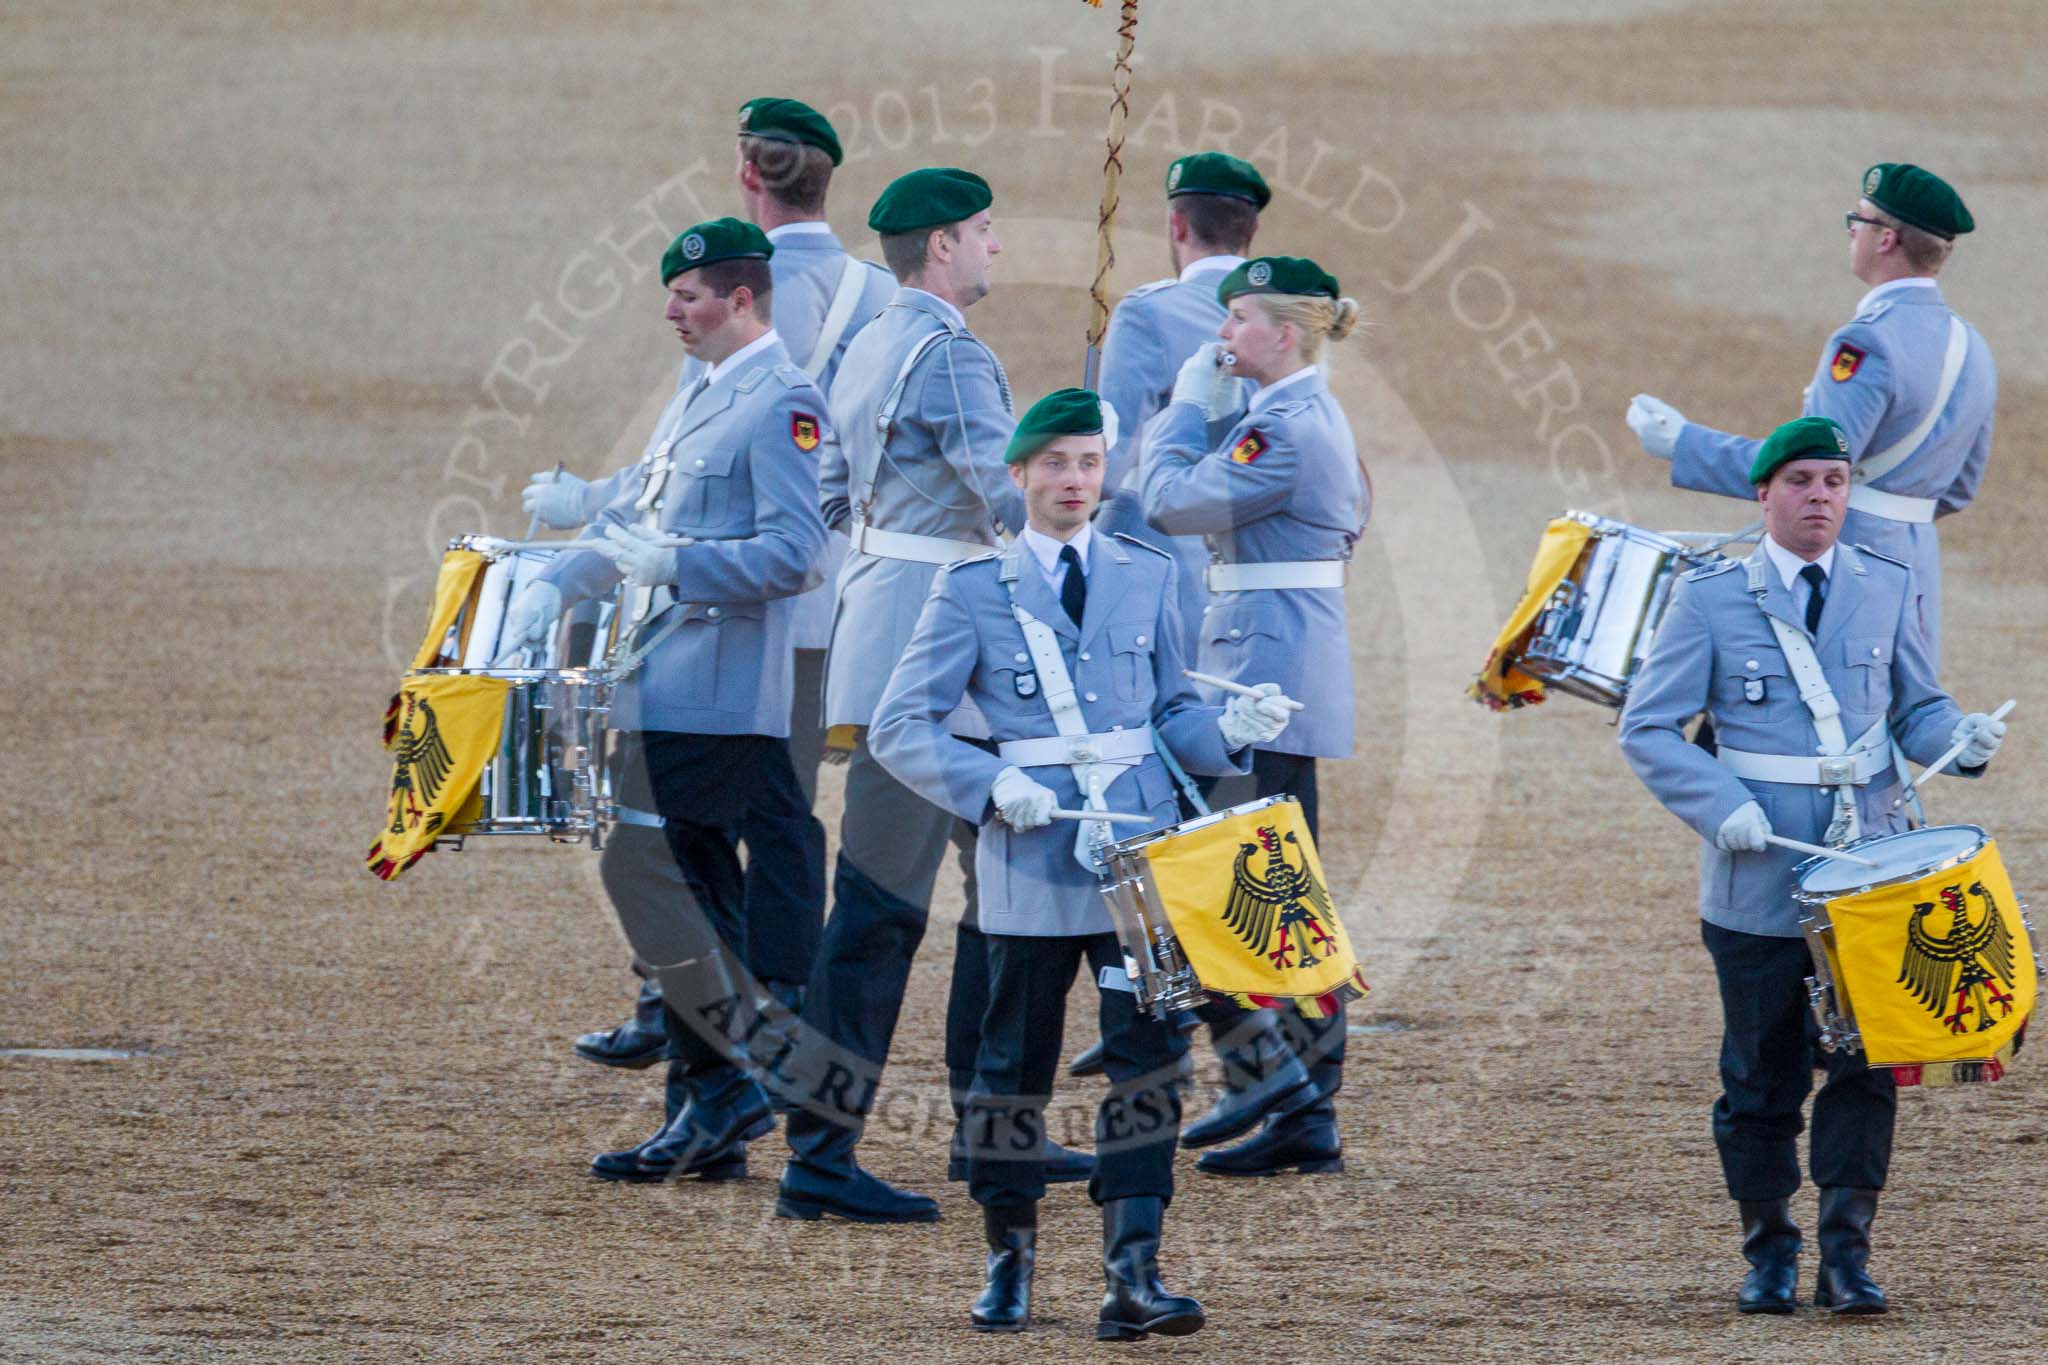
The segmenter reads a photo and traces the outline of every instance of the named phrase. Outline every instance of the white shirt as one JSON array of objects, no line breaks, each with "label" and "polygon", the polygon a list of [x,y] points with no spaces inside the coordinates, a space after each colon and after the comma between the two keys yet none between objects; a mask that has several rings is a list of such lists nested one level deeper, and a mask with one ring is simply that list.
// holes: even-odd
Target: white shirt
[{"label": "white shirt", "polygon": [[1069,545],[1075,550],[1084,578],[1087,572],[1093,527],[1084,523],[1070,540],[1063,542],[1027,525],[1019,537],[1031,553],[1055,598],[1059,596],[1067,570],[1060,560],[1061,551]]},{"label": "white shirt", "polygon": [[1280,401],[1279,391],[1317,373],[1319,368],[1312,363],[1281,379],[1255,390],[1247,406],[1247,412]]},{"label": "white shirt", "polygon": [[1213,272],[1226,273],[1244,263],[1246,258],[1237,255],[1221,254],[1201,258],[1188,264],[1179,274],[1179,282],[1187,282],[1199,275]]},{"label": "white shirt", "polygon": [[1905,277],[1877,285],[1868,291],[1856,305],[1855,314],[1859,316],[1870,308],[1872,304],[1887,294],[1911,289],[1924,288],[1939,290],[1938,281],[1932,277]]},{"label": "white shirt", "polygon": [[950,319],[956,326],[964,328],[964,314],[955,306],[939,296],[913,286],[902,286],[907,290],[922,296],[936,306],[941,315]]},{"label": "white shirt", "polygon": [[[1836,546],[1831,543],[1821,556],[1812,561],[1806,561],[1781,546],[1767,534],[1761,539],[1766,554],[1793,599],[1795,610],[1803,618],[1812,589],[1800,575],[1809,562],[1820,566],[1824,576],[1824,585],[1831,585]],[[1827,594],[1824,586],[1823,602]]]},{"label": "white shirt", "polygon": [[810,220],[782,224],[775,228],[767,230],[765,234],[771,243],[776,243],[788,237],[803,235],[831,235],[832,231],[830,224],[822,220]]},{"label": "white shirt", "polygon": [[716,382],[719,377],[779,340],[776,330],[771,327],[762,336],[735,351],[706,371],[698,391]]}]

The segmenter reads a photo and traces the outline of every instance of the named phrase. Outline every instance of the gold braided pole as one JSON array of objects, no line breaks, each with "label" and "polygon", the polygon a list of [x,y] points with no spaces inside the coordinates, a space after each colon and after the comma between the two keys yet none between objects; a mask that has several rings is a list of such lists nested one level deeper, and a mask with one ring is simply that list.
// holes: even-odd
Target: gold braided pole
[{"label": "gold braided pole", "polygon": [[[1121,161],[1129,103],[1131,64],[1137,21],[1137,0],[1122,0],[1109,118],[1103,190],[1098,213],[1098,254],[1095,274],[1090,289],[1092,309],[1088,338],[1090,353],[1089,378],[1093,380],[1094,361],[1105,336],[1109,313],[1106,282],[1115,262],[1113,239],[1114,220],[1119,201]],[[1098,7],[1100,0],[1087,0]]]}]

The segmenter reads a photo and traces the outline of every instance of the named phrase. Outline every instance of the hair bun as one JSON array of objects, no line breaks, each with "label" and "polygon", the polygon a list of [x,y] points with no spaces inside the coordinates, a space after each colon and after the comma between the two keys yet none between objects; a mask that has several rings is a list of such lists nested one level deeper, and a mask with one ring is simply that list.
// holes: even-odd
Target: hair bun
[{"label": "hair bun", "polygon": [[1354,298],[1346,296],[1337,300],[1333,317],[1327,333],[1333,340],[1342,340],[1352,332],[1360,317],[1360,307]]}]

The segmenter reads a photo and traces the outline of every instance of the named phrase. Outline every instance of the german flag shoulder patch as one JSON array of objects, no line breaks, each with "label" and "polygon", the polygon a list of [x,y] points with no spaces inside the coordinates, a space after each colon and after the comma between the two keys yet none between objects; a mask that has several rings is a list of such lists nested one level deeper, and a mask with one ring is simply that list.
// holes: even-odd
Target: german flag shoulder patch
[{"label": "german flag shoulder patch", "polygon": [[1251,464],[1269,448],[1269,442],[1258,430],[1252,429],[1231,449],[1230,458],[1234,463]]},{"label": "german flag shoulder patch", "polygon": [[790,431],[792,440],[798,449],[807,453],[815,450],[820,443],[820,429],[818,419],[809,414],[798,411],[792,412]]},{"label": "german flag shoulder patch", "polygon": [[1864,350],[1844,341],[1839,346],[1831,362],[1829,372],[1833,381],[1839,383],[1846,382],[1856,374],[1866,355]]}]

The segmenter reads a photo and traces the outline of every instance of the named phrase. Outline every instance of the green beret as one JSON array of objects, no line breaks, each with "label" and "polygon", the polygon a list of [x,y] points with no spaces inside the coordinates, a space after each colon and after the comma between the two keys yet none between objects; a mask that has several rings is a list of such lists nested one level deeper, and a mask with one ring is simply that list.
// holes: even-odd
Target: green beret
[{"label": "green beret", "polygon": [[662,261],[662,283],[666,287],[678,274],[720,261],[735,259],[769,259],[774,249],[764,232],[754,224],[730,216],[694,225],[676,238],[665,251]]},{"label": "green beret", "polygon": [[1843,428],[1831,418],[1812,416],[1797,419],[1779,426],[1761,444],[1750,471],[1750,483],[1760,485],[1767,481],[1780,466],[1798,459],[1832,459],[1849,461],[1851,457]]},{"label": "green beret", "polygon": [[827,153],[834,168],[842,163],[842,147],[830,122],[811,107],[797,100],[777,97],[761,97],[745,102],[738,111],[738,134],[817,147]]},{"label": "green beret", "polygon": [[868,227],[882,235],[894,235],[953,224],[972,217],[990,207],[994,198],[988,183],[979,176],[958,168],[928,167],[908,173],[889,183],[875,202],[867,218]]},{"label": "green beret", "polygon": [[1223,278],[1218,287],[1217,300],[1226,305],[1235,295],[1253,293],[1327,296],[1334,300],[1340,296],[1338,281],[1312,260],[1292,257],[1261,257],[1246,261]]},{"label": "green beret", "polygon": [[1005,455],[1005,464],[1017,464],[1026,460],[1051,440],[1061,436],[1103,433],[1107,444],[1105,406],[1097,393],[1086,388],[1064,388],[1050,393],[1033,404],[1018,423]]},{"label": "green beret", "polygon": [[1883,211],[1905,223],[1948,240],[1974,230],[1974,219],[1956,191],[1939,177],[1915,165],[1904,163],[1881,163],[1868,168],[1862,182],[1862,197]]},{"label": "green beret", "polygon": [[1205,152],[1183,156],[1170,164],[1165,182],[1168,198],[1183,194],[1204,194],[1224,196],[1248,201],[1262,211],[1270,202],[1271,192],[1257,169],[1248,162],[1223,153]]}]

